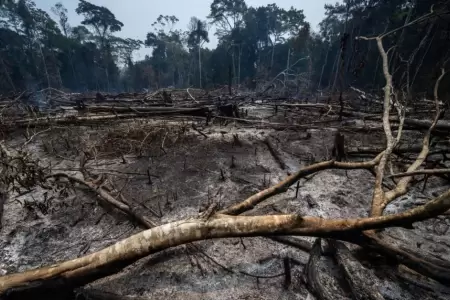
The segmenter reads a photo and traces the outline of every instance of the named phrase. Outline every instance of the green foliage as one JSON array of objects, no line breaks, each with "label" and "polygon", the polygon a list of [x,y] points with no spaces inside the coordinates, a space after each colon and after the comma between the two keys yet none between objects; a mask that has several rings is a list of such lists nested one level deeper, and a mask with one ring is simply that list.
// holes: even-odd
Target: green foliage
[{"label": "green foliage", "polygon": [[103,38],[108,34],[114,32],[120,31],[124,24],[116,19],[114,15],[110,10],[105,7],[95,5],[90,3],[85,0],[78,0],[80,1],[76,10],[77,14],[83,15],[85,19],[82,22],[83,25],[92,26],[95,30],[96,34]]},{"label": "green foliage", "polygon": [[78,26],[71,28],[70,37],[76,41],[81,44],[83,42],[90,37],[90,33],[88,29],[84,26],[80,25],[81,26]]},{"label": "green foliage", "polygon": [[189,28],[190,30],[188,34],[188,38],[187,42],[188,46],[192,47],[196,46],[198,47],[201,43],[205,42],[209,42],[208,32],[206,28],[206,23],[194,17],[193,17],[190,22]]},{"label": "green foliage", "polygon": [[218,29],[216,33],[219,37],[224,37],[228,33],[242,26],[244,16],[247,10],[247,6],[244,0],[213,0],[213,1],[210,7],[211,12],[208,18],[210,18],[212,23],[218,26]]},{"label": "green foliage", "polygon": [[[185,32],[179,29],[177,16],[160,15],[152,25],[143,41],[115,36],[124,26],[107,7],[96,5],[85,0],[79,0],[76,12],[83,17],[81,25],[71,27],[67,9],[59,2],[51,9],[54,20],[31,0],[1,0],[0,5],[0,92],[51,87],[71,90],[136,91],[171,86],[183,88],[191,86],[209,88],[228,84],[230,77],[234,85],[239,84],[254,88],[257,82],[275,82],[280,85],[286,84],[286,78],[276,77],[286,73],[292,83],[308,82],[300,87],[311,93],[318,89],[345,89],[351,86],[378,91],[383,84],[378,50],[374,41],[355,40],[356,36],[374,36],[401,26],[406,22],[428,13],[433,2],[439,15],[394,33],[382,40],[386,49],[392,48],[389,53],[395,88],[409,97],[422,92],[430,93],[441,64],[449,58],[450,38],[448,26],[449,17],[440,1],[376,0],[347,0],[325,6],[325,18],[320,24],[318,32],[314,32],[305,18],[303,10],[295,8],[283,9],[274,4],[256,7],[248,6],[244,0],[212,0],[207,22],[193,16]],[[133,56],[143,46],[150,48],[153,54],[140,61],[134,61]],[[219,42],[215,49],[205,48],[211,34],[218,36]],[[448,86],[444,81],[440,87]],[[213,27],[216,32],[208,32]]]},{"label": "green foliage", "polygon": [[59,24],[64,33],[65,36],[67,37],[69,34],[71,29],[69,24],[68,23],[68,18],[67,14],[68,12],[66,8],[62,5],[63,4],[59,2],[51,9],[53,13],[57,16],[59,20]]}]

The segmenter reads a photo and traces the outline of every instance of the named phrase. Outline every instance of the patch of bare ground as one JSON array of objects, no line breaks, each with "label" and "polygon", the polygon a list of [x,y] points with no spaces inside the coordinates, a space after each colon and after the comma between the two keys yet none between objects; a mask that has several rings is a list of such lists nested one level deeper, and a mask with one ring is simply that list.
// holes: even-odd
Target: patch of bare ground
[{"label": "patch of bare ground", "polygon": [[[334,130],[320,129],[306,131],[262,129],[241,127],[234,123],[204,128],[206,138],[185,124],[152,124],[133,122],[114,126],[82,130],[68,128],[66,133],[49,132],[27,145],[26,150],[45,165],[51,165],[52,169],[79,175],[81,152],[87,155],[84,167],[95,179],[95,174],[104,174],[105,180],[131,202],[135,209],[159,223],[166,223],[197,216],[200,211],[212,203],[218,203],[220,208],[225,208],[283,180],[287,175],[313,162],[325,160],[331,153]],[[262,237],[215,239],[196,243],[194,249],[181,246],[163,251],[140,260],[114,275],[89,284],[85,289],[120,295],[137,296],[147,299],[312,299],[305,284],[305,267],[309,259],[309,253]],[[60,185],[50,191],[36,187],[26,194],[12,196],[5,203],[0,242],[1,272],[7,274],[26,270],[93,253],[141,230],[137,225],[110,207],[99,205],[91,191]],[[372,174],[365,170],[326,170],[316,175],[301,180],[297,191],[295,185],[257,206],[250,214],[294,214],[333,218],[368,217],[374,181]],[[422,286],[403,279],[390,266],[391,262],[359,253],[366,265],[366,270],[385,299],[412,299],[419,295],[423,299],[446,299],[450,295],[448,290],[434,282]],[[443,217],[416,224],[412,230],[399,228],[386,230],[392,245],[413,247],[438,259],[450,261],[450,239],[448,233],[449,218]],[[336,299],[351,298],[350,290],[346,285],[334,259],[326,254],[320,258],[316,267],[321,282],[336,292]],[[410,195],[387,207],[388,212],[395,213],[427,202],[434,190],[438,193],[449,185],[440,179],[429,180],[427,193],[417,187]],[[374,146],[369,136],[348,134],[352,143],[364,146]],[[286,166],[283,170],[265,142],[268,138]],[[291,283],[286,289],[285,258],[290,259]],[[21,138],[9,141],[11,145],[24,143]],[[315,238],[299,238],[312,243]],[[81,291],[79,297],[89,297]],[[70,142],[64,142],[65,136]]]}]

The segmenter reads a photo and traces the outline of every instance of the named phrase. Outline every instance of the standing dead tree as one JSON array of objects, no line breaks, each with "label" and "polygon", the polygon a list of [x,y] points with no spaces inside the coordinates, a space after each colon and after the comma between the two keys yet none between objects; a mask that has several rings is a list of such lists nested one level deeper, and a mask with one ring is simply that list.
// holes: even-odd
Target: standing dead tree
[{"label": "standing dead tree", "polygon": [[[388,53],[383,44],[383,38],[384,38],[400,30],[436,16],[432,5],[430,13],[427,14],[388,32],[375,37],[357,37],[357,39],[369,40],[375,40],[382,60],[383,74],[386,81],[384,88],[383,114],[382,121],[387,143],[386,148],[377,167],[374,191],[372,202],[371,216],[381,216],[385,207],[390,203],[407,192],[407,188],[413,177],[411,176],[402,178],[397,184],[395,188],[387,192],[383,191],[383,181],[386,167],[390,159],[391,154],[400,141],[405,118],[404,107],[398,98],[392,82],[392,74],[390,74]],[[418,169],[425,160],[429,152],[429,146],[431,134],[435,127],[440,117],[440,111],[438,95],[439,84],[446,73],[444,68],[441,68],[441,74],[435,84],[434,93],[436,114],[422,142],[422,149],[417,158],[409,167],[407,172],[412,172]],[[394,106],[397,112],[400,125],[397,130],[397,134],[395,138],[391,127],[390,116],[392,106]]]}]

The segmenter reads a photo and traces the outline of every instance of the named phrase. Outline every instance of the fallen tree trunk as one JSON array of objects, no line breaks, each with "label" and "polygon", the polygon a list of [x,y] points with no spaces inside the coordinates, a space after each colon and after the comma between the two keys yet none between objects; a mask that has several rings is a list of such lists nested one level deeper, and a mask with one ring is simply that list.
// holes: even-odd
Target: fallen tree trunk
[{"label": "fallen tree trunk", "polygon": [[443,262],[438,262],[434,263],[429,257],[421,257],[409,251],[395,247],[391,243],[383,241],[380,237],[372,234],[367,234],[368,238],[366,242],[360,243],[361,246],[374,251],[378,253],[394,259],[400,264],[402,264],[414,271],[431,278],[445,285],[450,285],[450,275],[449,268],[445,266]]},{"label": "fallen tree trunk", "polygon": [[268,137],[264,140],[264,142],[267,146],[271,154],[282,170],[286,170],[287,167],[286,164],[282,158],[280,153],[277,148],[273,146],[273,144]]},{"label": "fallen tree trunk", "polygon": [[395,174],[389,176],[386,178],[395,178],[411,176],[420,175],[435,175],[450,174],[450,169],[422,169],[424,170],[419,170],[411,172],[407,172]]},{"label": "fallen tree trunk", "polygon": [[319,274],[317,269],[318,267],[321,255],[321,240],[319,237],[315,242],[311,251],[309,259],[307,264],[305,270],[306,283],[309,291],[313,294],[320,300],[331,300],[340,299],[344,300],[345,298],[340,295],[336,294],[335,290],[330,288],[326,285],[321,282]]},{"label": "fallen tree trunk", "polygon": [[[354,148],[348,148],[347,153],[351,155],[366,154],[378,154],[384,150],[383,148],[369,147],[358,147]],[[394,149],[392,153],[396,154],[415,153],[420,153],[422,150],[423,145],[413,145],[415,146],[408,147],[404,146],[395,148]],[[429,155],[436,154],[443,154],[450,153],[450,149],[446,149],[442,148],[443,149],[436,149],[432,151],[430,151]]]},{"label": "fallen tree trunk", "polygon": [[7,189],[4,188],[3,184],[0,184],[0,230],[2,227],[2,222],[4,206],[5,202],[7,201],[8,195]]},{"label": "fallen tree trunk", "polygon": [[80,289],[76,291],[76,299],[79,300],[148,300],[149,298],[138,297],[130,296],[124,296],[92,289]]},{"label": "fallen tree trunk", "polygon": [[399,278],[400,280],[405,281],[410,284],[417,286],[428,291],[434,292],[438,292],[444,294],[450,295],[450,286],[443,286],[430,279],[423,276],[414,272],[407,268],[401,266],[393,272],[395,276]]},{"label": "fallen tree trunk", "polygon": [[403,226],[437,216],[446,211],[450,208],[450,190],[441,196],[423,206],[395,215],[358,219],[341,219],[329,220],[316,217],[304,217],[296,215],[244,216],[235,217],[218,214],[208,219],[189,219],[167,224],[147,230],[120,241],[113,245],[97,252],[78,258],[43,268],[0,277],[0,297],[7,299],[13,299],[26,298],[39,292],[41,297],[55,298],[58,291],[75,288],[119,271],[133,262],[150,254],[172,247],[200,240],[219,238],[250,236],[296,235],[343,239],[347,240],[358,236],[360,231],[397,226]]},{"label": "fallen tree trunk", "polygon": [[[308,108],[317,109],[324,109],[329,110],[336,109],[340,109],[341,107],[337,105],[321,104],[296,104],[292,104],[282,103],[280,104],[275,104],[271,105],[274,106],[291,108],[310,109]],[[351,109],[351,107],[346,107],[347,109]]]},{"label": "fallen tree trunk", "polygon": [[[277,104],[276,106],[284,107],[297,108],[303,108],[305,109],[309,108],[318,109],[336,109],[341,108],[335,105],[317,104]],[[380,120],[381,118],[379,113],[375,114],[370,114],[354,111],[347,110],[342,112],[342,115],[348,117],[356,117],[360,118],[364,120]],[[432,121],[427,120],[409,119],[405,119],[403,123],[411,128],[427,129],[431,127]],[[434,130],[450,130],[450,121],[444,120],[439,120]],[[398,122],[399,120],[397,116],[393,116],[389,118],[391,122]]]},{"label": "fallen tree trunk", "polygon": [[[405,119],[404,121],[405,125],[407,125],[423,129],[427,129],[431,127],[432,121],[424,120],[409,119]],[[445,130],[449,131],[450,129],[450,122],[445,120],[439,120],[435,126],[435,130]]]},{"label": "fallen tree trunk", "polygon": [[[250,124],[257,128],[271,128],[279,131],[292,129],[293,130],[303,130],[314,129],[323,130],[324,128],[329,129],[339,129],[345,132],[346,131],[353,133],[358,132],[368,133],[373,132],[383,132],[384,130],[383,125],[352,126],[342,126],[337,124],[333,126],[319,126],[316,124],[330,123],[339,121],[337,119],[321,121],[311,123],[301,124],[274,123],[261,120],[247,119],[227,117],[219,116],[215,116],[215,118],[234,121],[239,123]],[[434,135],[443,135],[447,137],[448,133],[445,129],[440,131],[434,132]],[[403,126],[403,131],[410,130],[416,131],[418,128],[414,126]],[[395,125],[391,125],[392,130],[398,130],[399,126]]]},{"label": "fallen tree trunk", "polygon": [[118,120],[138,118],[143,118],[157,116],[179,115],[186,116],[198,116],[205,117],[209,110],[203,107],[201,108],[182,108],[172,109],[162,108],[158,110],[150,112],[122,114],[108,115],[86,116],[51,117],[45,118],[45,117],[30,119],[22,119],[10,121],[0,124],[0,129],[5,130],[13,130],[19,128],[29,128],[56,125],[84,125],[88,126],[92,124],[97,124],[103,122]]},{"label": "fallen tree trunk", "polygon": [[191,112],[196,110],[196,108],[177,108],[172,106],[160,107],[161,106],[155,107],[144,107],[122,106],[86,106],[85,108],[79,109],[76,107],[72,108],[82,112],[97,113],[120,113],[118,114],[127,113],[167,113],[172,112],[178,114],[182,114],[186,112]]},{"label": "fallen tree trunk", "polygon": [[312,249],[313,245],[309,242],[308,241],[297,238],[285,236],[273,236],[268,238],[272,240],[289,246],[295,247],[301,250],[306,252],[310,252]]},{"label": "fallen tree trunk", "polygon": [[[405,118],[404,123],[406,125],[413,128],[425,129],[429,129],[434,121],[428,120],[423,120],[411,119]],[[344,111],[342,115],[349,117],[356,117],[360,118],[364,120],[379,120],[381,115],[368,114],[359,112],[349,111]],[[436,125],[434,129],[437,130],[442,130],[450,131],[450,121],[444,120],[439,120]],[[391,117],[388,119],[392,122],[399,122],[398,117]]]},{"label": "fallen tree trunk", "polygon": [[135,210],[129,205],[118,200],[113,197],[101,187],[94,184],[72,176],[70,176],[64,173],[58,173],[47,176],[46,178],[65,178],[72,182],[77,183],[86,187],[92,192],[105,202],[110,205],[132,218],[144,228],[146,229],[158,226],[158,225],[147,217],[143,215],[139,212]]},{"label": "fallen tree trunk", "polygon": [[342,243],[337,241],[329,240],[328,243],[334,251],[334,256],[345,278],[349,285],[352,292],[353,299],[360,300],[384,300],[384,298],[377,289],[377,287],[369,271],[354,258],[347,247]]}]

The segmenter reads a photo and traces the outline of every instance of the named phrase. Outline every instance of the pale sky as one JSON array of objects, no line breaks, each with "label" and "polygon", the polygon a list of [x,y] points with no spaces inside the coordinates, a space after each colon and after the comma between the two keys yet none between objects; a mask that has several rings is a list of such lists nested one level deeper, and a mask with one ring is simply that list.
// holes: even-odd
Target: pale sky
[{"label": "pale sky", "polygon": [[[144,41],[148,32],[152,30],[151,25],[159,15],[174,15],[180,20],[175,28],[178,29],[186,30],[190,19],[193,16],[205,20],[210,11],[210,5],[213,0],[89,0],[93,4],[107,7],[124,25],[121,32],[115,34],[124,38],[134,38]],[[288,9],[292,6],[298,9],[303,9],[307,21],[311,23],[313,30],[316,30],[318,23],[324,18],[324,5],[327,3],[335,3],[337,0],[246,0],[247,5],[255,7],[275,3],[282,8]],[[50,14],[52,18],[56,19],[55,15],[51,12],[50,8],[58,2],[62,2],[69,12],[69,22],[72,26],[76,26],[82,21],[82,17],[76,14],[75,10],[78,4],[79,0],[33,0],[38,7],[45,10]],[[217,39],[214,35],[215,30],[212,28],[209,33],[210,43],[204,46],[212,48],[217,45]],[[136,58],[143,59],[146,54],[151,54],[151,49],[144,48],[137,54]]]}]

